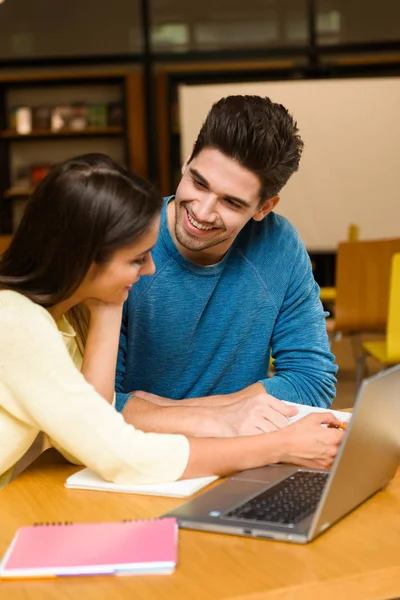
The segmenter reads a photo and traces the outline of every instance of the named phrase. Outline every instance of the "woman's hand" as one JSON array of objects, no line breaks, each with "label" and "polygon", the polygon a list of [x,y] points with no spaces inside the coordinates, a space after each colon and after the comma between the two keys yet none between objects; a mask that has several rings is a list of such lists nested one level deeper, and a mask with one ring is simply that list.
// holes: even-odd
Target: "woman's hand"
[{"label": "woman's hand", "polygon": [[97,299],[93,298],[87,298],[83,303],[88,309],[90,313],[91,317],[98,314],[122,314],[123,303],[107,303]]},{"label": "woman's hand", "polygon": [[320,413],[318,412],[304,417],[285,428],[278,432],[284,441],[280,447],[282,454],[279,461],[292,463],[309,468],[318,468],[327,469],[331,467],[344,436],[344,431],[339,429],[340,421],[334,417],[331,413]]}]

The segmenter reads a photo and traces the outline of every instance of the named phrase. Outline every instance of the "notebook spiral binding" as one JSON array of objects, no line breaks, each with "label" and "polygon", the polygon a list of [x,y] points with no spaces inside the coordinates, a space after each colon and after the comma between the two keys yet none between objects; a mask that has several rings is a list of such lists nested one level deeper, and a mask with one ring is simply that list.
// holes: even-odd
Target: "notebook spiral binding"
[{"label": "notebook spiral binding", "polygon": [[65,522],[39,522],[33,523],[34,528],[35,527],[44,526],[58,526],[73,525],[73,522],[67,521],[63,521]]},{"label": "notebook spiral binding", "polygon": [[[35,527],[46,526],[67,526],[74,525],[74,522],[68,521],[60,521],[58,522],[37,522],[33,523],[34,528]],[[150,521],[159,520],[161,519],[123,519],[120,521],[124,523],[135,522],[139,521],[141,522],[146,521]]]},{"label": "notebook spiral binding", "polygon": [[164,519],[161,517],[154,517],[156,518],[152,518],[144,519],[143,518],[137,519],[123,519],[120,521],[124,523],[135,522],[146,522],[159,521]]}]

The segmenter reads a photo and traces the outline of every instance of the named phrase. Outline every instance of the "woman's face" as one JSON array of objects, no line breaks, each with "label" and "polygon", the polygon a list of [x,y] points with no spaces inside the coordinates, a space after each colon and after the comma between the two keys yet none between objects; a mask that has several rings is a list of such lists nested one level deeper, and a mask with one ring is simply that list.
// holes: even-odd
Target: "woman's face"
[{"label": "woman's face", "polygon": [[80,287],[79,295],[85,299],[95,299],[106,303],[114,304],[124,303],[133,284],[137,282],[141,275],[152,275],[155,271],[155,266],[151,255],[151,251],[157,240],[160,221],[158,216],[152,223],[149,229],[138,241],[115,252],[110,260],[104,265],[93,264]]}]

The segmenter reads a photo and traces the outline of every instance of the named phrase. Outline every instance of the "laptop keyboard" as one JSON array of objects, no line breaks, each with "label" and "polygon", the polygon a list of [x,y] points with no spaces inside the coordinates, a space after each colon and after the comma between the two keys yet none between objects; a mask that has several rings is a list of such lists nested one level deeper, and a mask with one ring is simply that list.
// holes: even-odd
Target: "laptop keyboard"
[{"label": "laptop keyboard", "polygon": [[299,471],[289,477],[224,515],[224,517],[253,521],[259,521],[285,525],[295,525],[314,511],[319,501],[329,473],[322,473]]}]

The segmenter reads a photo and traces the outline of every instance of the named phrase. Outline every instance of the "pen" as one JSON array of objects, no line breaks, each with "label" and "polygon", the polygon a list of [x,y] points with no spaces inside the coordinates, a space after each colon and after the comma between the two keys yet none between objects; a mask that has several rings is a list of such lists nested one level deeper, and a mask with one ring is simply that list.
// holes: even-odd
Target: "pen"
[{"label": "pen", "polygon": [[347,422],[341,422],[337,425],[328,425],[328,427],[332,428],[336,428],[343,431],[347,429]]}]

